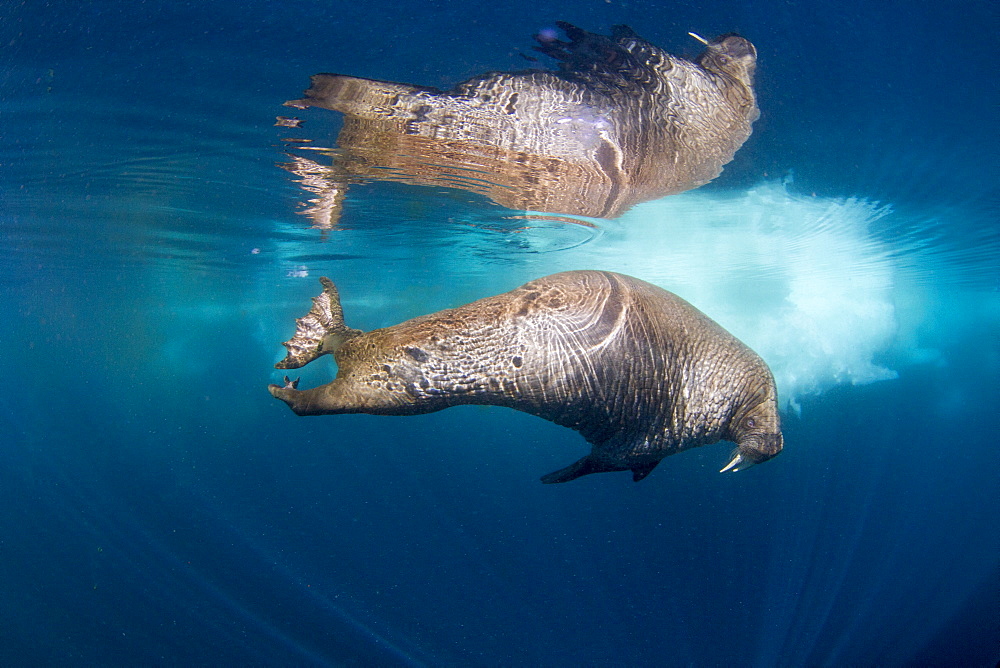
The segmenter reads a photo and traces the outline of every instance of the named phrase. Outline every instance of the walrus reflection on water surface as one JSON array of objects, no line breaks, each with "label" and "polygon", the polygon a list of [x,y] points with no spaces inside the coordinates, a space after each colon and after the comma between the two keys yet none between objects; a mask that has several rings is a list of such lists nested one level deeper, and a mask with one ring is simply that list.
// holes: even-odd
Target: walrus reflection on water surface
[{"label": "walrus reflection on water surface", "polygon": [[[325,173],[332,202],[342,197],[345,186],[360,179],[394,179],[416,184],[459,187],[481,193],[510,209],[614,218],[636,203],[696,188],[715,178],[751,134],[751,124],[760,116],[752,86],[757,59],[754,45],[739,35],[727,34],[705,42],[705,51],[692,62],[669,54],[639,37],[628,26],[615,26],[610,37],[587,32],[568,23],[559,23],[570,41],[557,40],[554,35],[539,35],[537,50],[560,61],[560,69],[490,73],[462,82],[449,91],[334,74],[316,74],[304,98],[284,103],[297,108],[316,106],[344,113],[344,122],[338,138],[339,151]],[[315,182],[318,164],[298,157],[288,168],[308,175]]]},{"label": "walrus reflection on water surface", "polygon": [[289,352],[276,368],[298,368],[326,353],[335,355],[338,376],[330,383],[310,390],[297,390],[298,380],[268,386],[272,395],[286,402],[299,415],[354,413],[405,415],[427,413],[462,404],[499,405],[524,411],[578,431],[592,444],[591,453],[570,466],[541,478],[546,483],[565,482],[590,473],[631,470],[635,481],[643,479],[664,457],[686,449],[727,439],[737,444],[732,459],[723,470],[737,470],[774,457],[783,447],[774,379],[767,366],[754,352],[686,301],[653,285],[628,276],[603,271],[571,271],[540,278],[510,292],[365,333],[346,327],[336,287],[327,278],[320,279],[325,289],[306,316],[298,320],[295,337],[284,344]]}]

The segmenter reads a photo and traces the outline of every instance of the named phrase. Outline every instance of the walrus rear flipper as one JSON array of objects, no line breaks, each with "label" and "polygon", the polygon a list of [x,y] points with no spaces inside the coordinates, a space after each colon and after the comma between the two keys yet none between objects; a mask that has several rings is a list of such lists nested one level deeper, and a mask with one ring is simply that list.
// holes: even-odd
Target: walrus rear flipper
[{"label": "walrus rear flipper", "polygon": [[320,281],[324,289],[323,293],[312,299],[312,307],[306,316],[296,320],[296,333],[292,339],[283,343],[288,352],[285,359],[275,364],[275,368],[282,369],[299,368],[324,354],[333,353],[347,340],[363,333],[359,330],[346,327],[338,291],[332,281],[325,277],[321,277]]},{"label": "walrus rear flipper", "polygon": [[305,98],[286,101],[283,105],[297,108],[318,107],[332,110],[358,117],[376,120],[388,120],[394,118],[410,121],[417,118],[417,109],[423,106],[418,100],[441,93],[437,89],[406,84],[333,74],[316,74],[311,77],[312,86],[305,91]]}]

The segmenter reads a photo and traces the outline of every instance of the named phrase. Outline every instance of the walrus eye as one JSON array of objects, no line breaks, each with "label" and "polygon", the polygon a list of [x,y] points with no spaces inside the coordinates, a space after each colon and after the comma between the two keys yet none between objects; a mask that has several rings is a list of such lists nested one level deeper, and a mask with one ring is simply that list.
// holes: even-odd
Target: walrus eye
[{"label": "walrus eye", "polygon": [[718,61],[720,65],[725,65],[729,63],[729,57],[725,55],[720,54],[718,57]]},{"label": "walrus eye", "polygon": [[750,417],[746,419],[745,423],[747,427],[753,429],[756,425],[756,420],[752,417]]}]

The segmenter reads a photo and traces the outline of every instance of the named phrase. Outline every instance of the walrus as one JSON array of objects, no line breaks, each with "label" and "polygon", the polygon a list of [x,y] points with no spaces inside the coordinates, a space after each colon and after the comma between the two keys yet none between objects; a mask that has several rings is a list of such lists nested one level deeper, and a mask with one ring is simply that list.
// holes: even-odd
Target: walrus
[{"label": "walrus", "polygon": [[324,354],[333,353],[338,369],[334,381],[305,391],[286,376],[284,386],[269,384],[269,391],[299,415],[355,413],[406,415],[427,413],[462,404],[499,405],[517,409],[580,432],[592,446],[590,453],[571,465],[542,477],[544,483],[563,483],[593,473],[631,470],[635,482],[645,478],[664,457],[694,447],[728,439],[737,445],[724,471],[737,471],[776,456],[783,448],[775,384],[770,370],[757,354],[689,303],[665,290],[630,276],[604,271],[569,271],[537,279],[506,293],[364,333],[346,326],[337,289],[328,278],[320,278],[323,288],[306,317],[297,320],[296,336],[285,344],[287,355],[275,368],[298,368]]},{"label": "walrus", "polygon": [[[609,218],[615,218],[636,203],[686,191],[714,180],[749,136],[759,112],[753,87],[757,56],[753,43],[732,32],[707,41],[691,32],[706,48],[694,61],[675,56],[641,38],[627,25],[614,26],[610,36],[591,33],[565,22],[558,23],[569,41],[557,39],[553,30],[537,35],[537,50],[559,62],[559,70],[532,69],[512,72],[491,72],[460,83],[448,90],[327,73],[314,75],[304,97],[284,102],[295,108],[318,107],[344,113],[344,122],[337,139],[339,148],[326,172],[332,208],[338,210],[347,185],[365,179],[388,179],[423,185],[455,187],[481,193],[509,209]],[[286,169],[307,174],[313,191],[321,165],[298,156]],[[337,217],[327,202],[323,215]]]}]

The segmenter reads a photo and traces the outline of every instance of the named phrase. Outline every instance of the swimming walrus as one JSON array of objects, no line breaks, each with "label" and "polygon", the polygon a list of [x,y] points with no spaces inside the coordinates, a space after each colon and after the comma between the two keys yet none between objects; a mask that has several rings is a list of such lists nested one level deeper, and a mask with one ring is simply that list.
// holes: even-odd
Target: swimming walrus
[{"label": "swimming walrus", "polygon": [[[462,82],[448,90],[334,74],[315,74],[304,97],[284,103],[296,108],[319,107],[344,113],[344,122],[337,140],[339,148],[326,172],[330,202],[319,208],[334,219],[321,225],[333,225],[346,185],[365,179],[388,179],[423,185],[456,187],[482,193],[509,209],[614,218],[636,203],[693,189],[717,177],[748,137],[759,114],[753,87],[757,56],[754,45],[736,33],[703,41],[706,49],[693,61],[675,56],[637,36],[628,26],[615,26],[608,37],[559,22],[569,41],[558,40],[552,30],[536,36],[537,50],[559,62],[559,69],[488,73]],[[322,165],[298,156],[286,169],[305,174],[314,191]]]},{"label": "swimming walrus", "polygon": [[724,471],[737,470],[774,457],[783,447],[774,380],[766,364],[750,349],[693,306],[670,292],[629,276],[603,271],[569,271],[534,280],[512,291],[366,333],[346,327],[335,284],[321,277],[324,290],[306,316],[298,320],[295,338],[285,343],[287,356],[276,368],[297,368],[326,353],[334,354],[339,371],[331,383],[308,390],[297,390],[298,380],[268,386],[272,395],[286,402],[299,415],[354,413],[405,415],[427,413],[462,404],[500,405],[520,410],[579,431],[592,445],[591,453],[568,467],[542,477],[544,483],[565,482],[590,473],[631,470],[635,482],[647,476],[662,458],[686,449],[723,440],[735,442],[737,447]]}]

